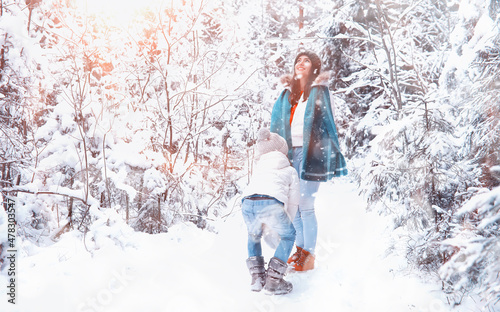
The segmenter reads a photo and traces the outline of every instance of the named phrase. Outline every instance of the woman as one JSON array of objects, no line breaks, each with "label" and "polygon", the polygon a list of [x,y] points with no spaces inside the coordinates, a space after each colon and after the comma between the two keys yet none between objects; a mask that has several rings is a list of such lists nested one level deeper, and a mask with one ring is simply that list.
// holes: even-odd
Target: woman
[{"label": "woman", "polygon": [[309,51],[305,51],[298,54],[294,63],[294,74],[281,78],[285,88],[274,105],[271,118],[271,131],[280,135],[286,140],[289,149],[288,156],[293,166],[297,171],[300,178],[300,190],[301,194],[298,211],[293,222],[296,232],[296,244],[297,250],[287,261],[297,271],[306,271],[314,268],[315,252],[317,233],[317,222],[314,209],[315,194],[318,190],[320,182],[329,180],[334,177],[342,176],[347,174],[346,163],[339,147],[338,138],[331,105],[328,87],[328,74],[320,74],[321,68],[321,61],[315,53]]}]

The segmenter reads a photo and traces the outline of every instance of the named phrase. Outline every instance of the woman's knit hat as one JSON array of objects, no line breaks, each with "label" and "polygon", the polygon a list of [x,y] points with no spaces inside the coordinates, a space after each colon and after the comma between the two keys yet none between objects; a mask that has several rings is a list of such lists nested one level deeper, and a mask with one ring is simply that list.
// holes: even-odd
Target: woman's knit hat
[{"label": "woman's knit hat", "polygon": [[286,140],[279,135],[275,133],[271,133],[269,129],[265,128],[261,128],[258,133],[258,137],[256,147],[255,149],[256,153],[256,157],[258,158],[262,155],[274,151],[278,151],[286,155],[288,154],[288,146]]}]

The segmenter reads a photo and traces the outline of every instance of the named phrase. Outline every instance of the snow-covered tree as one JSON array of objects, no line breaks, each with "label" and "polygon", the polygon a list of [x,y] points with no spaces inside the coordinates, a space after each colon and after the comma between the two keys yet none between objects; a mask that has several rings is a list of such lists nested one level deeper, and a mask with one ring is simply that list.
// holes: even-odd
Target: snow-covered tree
[{"label": "snow-covered tree", "polygon": [[[1,1],[0,19],[0,153],[0,196],[3,208],[7,209],[7,197],[15,198],[17,192],[8,191],[17,186],[31,181],[33,177],[29,169],[33,161],[33,156],[37,151],[34,139],[34,133],[40,121],[37,113],[43,102],[48,100],[40,86],[40,74],[39,51],[36,38],[30,36],[30,24],[31,12],[36,6],[38,2],[33,2],[25,11],[26,5],[15,1],[5,1]],[[39,216],[34,213],[30,221],[35,227]],[[2,236],[2,240],[7,237]]]},{"label": "snow-covered tree", "polygon": [[[463,227],[463,219],[458,218],[457,212],[465,201],[469,199],[479,187],[491,187],[498,184],[489,168],[498,164],[498,143],[497,138],[498,116],[496,88],[498,66],[496,48],[496,34],[492,23],[497,17],[495,2],[469,1],[442,2],[428,1],[410,2],[362,1],[341,6],[335,12],[333,21],[327,31],[326,49],[337,57],[329,62],[338,72],[335,83],[338,93],[350,106],[345,111],[347,116],[341,124],[350,124],[346,133],[346,142],[355,168],[354,173],[372,208],[394,216],[396,227],[403,226],[411,232],[407,257],[411,263],[435,271],[450,260],[461,259],[456,253],[458,247],[442,242],[456,235],[455,230]],[[447,270],[447,280],[454,290],[460,290],[463,283],[453,284],[458,276],[473,281],[474,274],[460,275],[458,270],[451,273]],[[492,272],[477,265],[475,275]],[[489,259],[486,255],[486,248],[482,258]]]},{"label": "snow-covered tree", "polygon": [[450,238],[442,243],[440,249],[451,250],[451,258],[441,268],[439,272],[445,282],[446,288],[458,303],[463,295],[479,296],[486,305],[493,304],[500,298],[498,272],[499,242],[498,238],[500,234],[499,221],[498,187],[500,183],[499,134],[499,113],[500,87],[498,72],[500,68],[499,48],[500,38],[498,24],[498,2],[492,0],[489,4],[471,1],[462,1],[463,8],[460,12],[460,22],[455,28],[453,40],[456,49],[450,58],[443,80],[446,81],[450,97],[460,109],[456,126],[462,148],[460,151],[461,157],[475,167],[476,181],[469,185],[468,193],[462,195],[463,200],[475,195],[458,210],[450,221],[451,225]]},{"label": "snow-covered tree", "polygon": [[[26,213],[20,223],[29,232],[32,213],[43,215],[38,226],[57,234],[69,229],[86,230],[100,216],[103,209],[115,209],[136,229],[152,233],[165,231],[178,221],[191,221],[204,228],[207,220],[219,214],[226,200],[239,192],[239,179],[248,173],[242,169],[249,164],[254,134],[270,111],[271,104],[266,95],[270,81],[278,81],[274,75],[267,78],[266,63],[260,63],[261,42],[250,46],[251,36],[258,35],[258,29],[248,29],[246,25],[238,26],[241,20],[226,18],[233,13],[244,14],[238,7],[220,2],[195,1],[152,5],[129,15],[117,15],[113,12],[83,6],[79,1],[53,1],[42,2],[30,16],[31,34],[40,53],[40,74],[44,76],[40,89],[46,100],[31,111],[37,114],[38,127],[33,135],[36,149],[32,156],[31,167],[15,190],[23,192],[22,201]],[[41,197],[43,202],[41,211],[38,201]],[[251,24],[253,17],[244,20]]]}]

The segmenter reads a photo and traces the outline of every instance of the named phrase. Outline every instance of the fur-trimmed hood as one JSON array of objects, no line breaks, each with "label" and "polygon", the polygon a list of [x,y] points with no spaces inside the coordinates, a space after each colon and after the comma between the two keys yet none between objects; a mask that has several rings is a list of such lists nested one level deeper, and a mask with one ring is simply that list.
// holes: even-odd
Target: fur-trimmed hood
[{"label": "fur-trimmed hood", "polygon": [[[322,85],[323,86],[328,86],[328,84],[330,77],[330,72],[328,71],[324,71],[326,72],[321,72],[316,78],[313,83],[312,86]],[[288,74],[281,76],[280,81],[281,83],[284,87],[289,89],[291,87],[291,83],[293,78],[293,74]]]}]

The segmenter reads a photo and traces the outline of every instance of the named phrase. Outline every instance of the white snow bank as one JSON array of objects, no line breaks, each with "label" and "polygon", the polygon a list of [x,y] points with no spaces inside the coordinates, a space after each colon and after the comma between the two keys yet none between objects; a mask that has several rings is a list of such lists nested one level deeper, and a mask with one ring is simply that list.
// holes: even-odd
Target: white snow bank
[{"label": "white snow bank", "polygon": [[[339,178],[335,183],[322,184],[317,199],[317,214],[319,226],[316,269],[309,272],[289,274],[286,278],[294,284],[294,292],[284,296],[270,296],[249,291],[250,278],[246,266],[246,229],[239,210],[235,209],[229,217],[214,224],[219,234],[200,230],[190,223],[173,226],[168,233],[152,235],[132,231],[112,210],[85,235],[75,232],[65,234],[59,242],[44,248],[34,248],[19,260],[18,305],[6,307],[6,299],[0,302],[0,311],[86,311],[126,312],[147,311],[215,311],[341,311],[345,312],[408,311],[430,312],[449,311],[438,285],[427,285],[410,276],[404,276],[405,259],[396,255],[385,256],[391,234],[387,229],[389,223],[379,216],[365,212],[365,204],[356,194],[352,185]],[[267,261],[272,255],[272,251],[264,244],[264,255]],[[0,279],[6,283],[7,275],[2,271]]]}]

